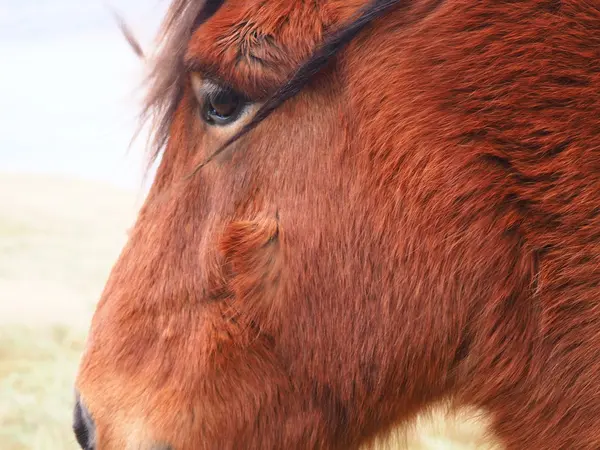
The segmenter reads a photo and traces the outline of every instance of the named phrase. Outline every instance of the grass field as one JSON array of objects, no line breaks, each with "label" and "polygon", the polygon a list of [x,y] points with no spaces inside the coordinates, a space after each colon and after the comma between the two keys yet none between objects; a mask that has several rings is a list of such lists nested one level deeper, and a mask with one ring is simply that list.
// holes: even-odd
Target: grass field
[{"label": "grass field", "polygon": [[70,427],[73,396],[73,381],[90,317],[112,263],[117,257],[126,237],[126,230],[134,217],[136,200],[134,195],[97,184],[51,177],[1,174],[0,179],[0,450],[61,450],[77,449]]},{"label": "grass field", "polygon": [[72,398],[72,383],[84,335],[67,327],[58,325],[35,328],[20,325],[11,325],[0,328],[0,396],[2,400],[0,404],[0,440],[2,450],[34,449],[39,450],[76,449],[70,428]]},{"label": "grass field", "polygon": [[[135,195],[97,184],[49,177],[0,174],[0,450],[77,450],[71,431],[72,386],[88,324],[110,268],[126,239],[126,231],[133,221],[138,200]],[[410,449],[475,449],[484,448],[480,427],[468,421],[445,421],[435,417],[419,424],[418,432],[407,441]]]}]

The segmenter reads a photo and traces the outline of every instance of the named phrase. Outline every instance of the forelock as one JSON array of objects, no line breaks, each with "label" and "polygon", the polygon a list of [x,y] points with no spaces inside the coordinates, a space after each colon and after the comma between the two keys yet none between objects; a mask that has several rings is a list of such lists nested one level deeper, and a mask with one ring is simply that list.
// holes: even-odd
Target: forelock
[{"label": "forelock", "polygon": [[149,159],[151,163],[156,159],[167,141],[173,116],[183,94],[183,79],[186,73],[183,61],[188,43],[197,27],[215,13],[225,0],[173,0],[162,23],[157,37],[155,54],[151,56],[150,69],[147,80],[148,90],[143,104],[141,118],[142,124],[150,122],[151,126],[150,147]]}]

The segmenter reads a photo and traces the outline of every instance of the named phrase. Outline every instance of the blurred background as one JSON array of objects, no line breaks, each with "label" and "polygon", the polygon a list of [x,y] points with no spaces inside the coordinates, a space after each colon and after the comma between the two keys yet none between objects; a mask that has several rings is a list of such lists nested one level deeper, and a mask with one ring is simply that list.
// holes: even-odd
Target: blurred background
[{"label": "blurred background", "polygon": [[[136,129],[145,67],[129,48],[106,5],[111,6],[123,16],[144,48],[149,48],[169,2],[157,0],[114,0],[108,4],[98,0],[0,0],[0,450],[35,449],[77,449],[71,430],[72,386],[90,318],[112,265],[125,242],[127,228],[131,226],[152,178],[144,179],[143,148],[147,137],[144,132],[130,145]],[[421,427],[409,448],[480,448],[473,424],[450,425],[436,419]]]},{"label": "blurred background", "polygon": [[123,38],[107,5],[121,13],[145,47],[151,45],[167,4],[156,0],[115,0],[109,3],[95,0],[0,0],[0,450],[33,449],[76,449],[71,430],[72,385],[89,320],[113,262],[117,257],[150,181],[144,182],[143,148],[146,137],[144,133],[130,146],[135,131],[145,68]]}]

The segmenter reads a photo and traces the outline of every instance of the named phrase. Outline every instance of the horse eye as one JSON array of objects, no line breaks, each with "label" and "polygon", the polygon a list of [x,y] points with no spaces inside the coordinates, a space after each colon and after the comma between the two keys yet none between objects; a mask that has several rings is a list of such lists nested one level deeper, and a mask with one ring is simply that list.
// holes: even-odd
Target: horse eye
[{"label": "horse eye", "polygon": [[240,115],[247,102],[241,95],[230,89],[223,88],[206,94],[202,106],[202,117],[205,122],[211,125],[226,125],[236,120]]}]

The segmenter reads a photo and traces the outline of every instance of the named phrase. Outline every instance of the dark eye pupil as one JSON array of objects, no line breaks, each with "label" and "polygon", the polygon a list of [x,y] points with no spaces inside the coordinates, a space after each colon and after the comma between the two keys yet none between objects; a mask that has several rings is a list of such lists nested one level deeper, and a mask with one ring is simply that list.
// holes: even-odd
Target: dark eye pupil
[{"label": "dark eye pupil", "polygon": [[216,118],[221,119],[227,119],[233,116],[237,111],[242,100],[232,91],[222,91],[211,96],[208,100],[208,112],[209,118],[214,119]]}]

